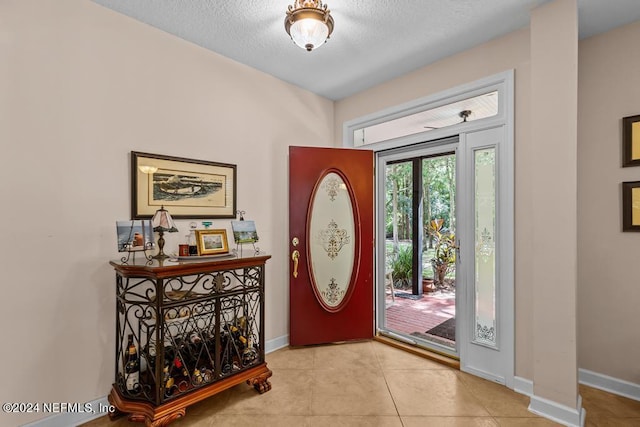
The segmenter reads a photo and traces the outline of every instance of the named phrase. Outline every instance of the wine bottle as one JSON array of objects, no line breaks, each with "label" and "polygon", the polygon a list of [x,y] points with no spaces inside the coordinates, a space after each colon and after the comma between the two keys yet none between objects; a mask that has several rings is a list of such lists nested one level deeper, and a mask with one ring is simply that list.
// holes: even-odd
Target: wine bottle
[{"label": "wine bottle", "polygon": [[163,384],[165,389],[164,394],[165,392],[165,396],[170,396],[172,392],[172,388],[174,384],[175,380],[174,379],[169,372],[169,367],[170,366],[166,365],[163,369]]},{"label": "wine bottle", "polygon": [[242,330],[234,325],[230,325],[229,330],[231,334],[235,341],[235,344],[238,349],[238,350],[242,350],[246,347],[247,343],[247,339],[241,334],[243,334]]},{"label": "wine bottle", "polygon": [[181,359],[178,355],[176,355],[173,361],[173,367],[175,367],[178,373],[184,377],[188,377],[188,371],[184,365]]},{"label": "wine bottle", "polygon": [[193,372],[193,382],[195,385],[199,385],[203,383],[204,380],[201,371],[197,368],[195,368]]},{"label": "wine bottle", "polygon": [[190,256],[198,256],[197,243],[195,232],[196,227],[197,229],[197,225],[195,222],[191,222],[190,225],[190,233],[188,239],[188,251]]},{"label": "wine bottle", "polygon": [[247,332],[247,320],[245,316],[241,316],[243,317],[239,317],[236,322],[237,327],[240,329],[242,335],[245,335]]},{"label": "wine bottle", "polygon": [[251,339],[249,339],[247,344],[243,352],[242,359],[243,365],[247,366],[248,365],[254,362],[257,358],[257,352],[255,348]]},{"label": "wine bottle", "polygon": [[140,365],[136,347],[133,341],[133,334],[129,334],[128,338],[127,353],[127,362],[125,366],[125,383],[127,391],[137,393],[140,387],[139,381]]}]

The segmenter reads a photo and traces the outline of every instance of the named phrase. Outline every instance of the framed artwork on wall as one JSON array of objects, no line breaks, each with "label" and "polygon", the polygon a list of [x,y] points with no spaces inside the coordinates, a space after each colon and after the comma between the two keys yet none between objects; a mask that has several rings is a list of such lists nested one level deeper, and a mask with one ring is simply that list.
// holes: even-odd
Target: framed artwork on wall
[{"label": "framed artwork on wall", "polygon": [[640,181],[633,182],[622,182],[623,218],[623,231],[631,231],[640,232]]},{"label": "framed artwork on wall", "polygon": [[131,213],[132,219],[144,219],[151,218],[157,210],[163,206],[170,211],[173,218],[183,219],[188,218],[200,219],[213,218],[234,218],[236,210],[236,165],[138,152],[132,151],[131,156]]},{"label": "framed artwork on wall", "polygon": [[640,115],[623,117],[623,127],[622,131],[623,137],[623,167],[640,166]]}]

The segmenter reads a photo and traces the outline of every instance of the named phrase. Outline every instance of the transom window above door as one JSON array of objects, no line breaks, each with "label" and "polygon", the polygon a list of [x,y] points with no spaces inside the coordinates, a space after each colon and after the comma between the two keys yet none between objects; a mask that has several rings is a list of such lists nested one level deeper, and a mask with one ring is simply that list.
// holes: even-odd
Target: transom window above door
[{"label": "transom window above door", "polygon": [[450,103],[403,116],[376,124],[359,128],[353,131],[353,141],[354,147],[362,146],[392,139],[440,129],[466,122],[474,121],[498,115],[498,91],[494,90],[489,92]]}]

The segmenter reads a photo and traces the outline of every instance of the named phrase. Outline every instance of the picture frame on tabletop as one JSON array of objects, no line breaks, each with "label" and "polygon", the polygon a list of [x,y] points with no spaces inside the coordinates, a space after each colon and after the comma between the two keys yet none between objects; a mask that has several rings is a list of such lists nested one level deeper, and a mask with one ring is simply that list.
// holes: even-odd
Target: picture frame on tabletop
[{"label": "picture frame on tabletop", "polygon": [[196,243],[199,256],[216,255],[229,254],[229,249],[226,229],[206,229],[204,230],[196,230]]},{"label": "picture frame on tabletop", "polygon": [[162,206],[171,213],[173,219],[235,218],[236,206],[236,186],[237,166],[233,164],[131,151],[131,218],[136,219],[145,219],[152,218],[155,212]]},{"label": "picture frame on tabletop", "polygon": [[237,221],[231,221],[232,228],[234,240],[236,244],[247,243],[256,243],[259,239],[256,228],[255,222],[252,220],[243,220],[245,219]]},{"label": "picture frame on tabletop", "polygon": [[623,167],[640,166],[640,115],[636,115],[634,116],[624,117],[622,120],[623,150]]},{"label": "picture frame on tabletop", "polygon": [[623,220],[623,231],[628,232],[640,232],[640,181],[636,181],[632,182],[622,182],[622,198]]},{"label": "picture frame on tabletop", "polygon": [[129,252],[142,251],[155,248],[154,233],[152,227],[151,220],[129,220],[125,221],[116,221],[117,243],[118,252]]}]

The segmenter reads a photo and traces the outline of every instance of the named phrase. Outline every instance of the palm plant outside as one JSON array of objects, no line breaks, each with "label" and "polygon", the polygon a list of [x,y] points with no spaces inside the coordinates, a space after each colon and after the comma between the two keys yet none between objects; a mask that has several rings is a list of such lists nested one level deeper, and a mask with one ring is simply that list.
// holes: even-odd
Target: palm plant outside
[{"label": "palm plant outside", "polygon": [[[455,263],[455,154],[422,159],[423,225],[423,277],[433,277],[433,269],[444,270],[444,276],[440,275],[441,280],[445,277],[451,279],[455,277],[455,271],[452,267]],[[412,169],[413,165],[412,160],[389,165],[387,168],[385,217],[386,221],[387,257],[386,264],[393,272],[395,281],[410,283],[412,251],[411,247],[412,233],[413,173]],[[438,224],[435,228],[433,222]]]}]

